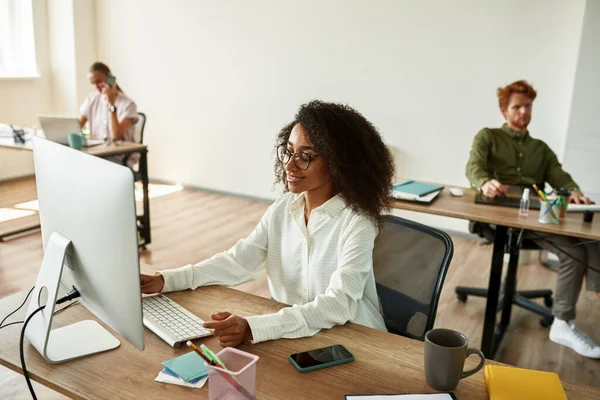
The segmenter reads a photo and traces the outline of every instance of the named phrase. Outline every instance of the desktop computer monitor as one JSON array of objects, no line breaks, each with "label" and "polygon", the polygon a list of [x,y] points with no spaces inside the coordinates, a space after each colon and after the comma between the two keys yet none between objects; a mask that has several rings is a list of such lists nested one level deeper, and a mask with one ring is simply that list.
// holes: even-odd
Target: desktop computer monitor
[{"label": "desktop computer monitor", "polygon": [[[144,347],[139,262],[133,175],[130,169],[50,141],[33,137],[33,152],[44,253],[44,257],[27,315],[46,303],[45,309],[33,316],[26,330],[26,337],[49,362],[57,363],[117,347],[121,342],[95,321],[83,321],[51,331],[53,310],[57,296],[74,287],[79,291],[81,304],[141,351]],[[40,300],[45,289],[47,299]]]}]

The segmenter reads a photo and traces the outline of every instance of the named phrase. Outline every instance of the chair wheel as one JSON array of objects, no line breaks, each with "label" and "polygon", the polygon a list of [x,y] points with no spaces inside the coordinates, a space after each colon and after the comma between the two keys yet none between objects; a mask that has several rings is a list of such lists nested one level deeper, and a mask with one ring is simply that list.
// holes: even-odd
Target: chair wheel
[{"label": "chair wheel", "polygon": [[457,292],[456,297],[459,301],[463,302],[463,303],[467,301],[467,295],[463,293],[458,293]]},{"label": "chair wheel", "polygon": [[540,320],[540,325],[547,328],[551,326],[553,322],[554,317],[552,316],[548,316],[550,317],[542,317]]},{"label": "chair wheel", "polygon": [[551,297],[545,297],[544,300],[544,305],[549,308],[551,308],[553,305],[553,298]]}]

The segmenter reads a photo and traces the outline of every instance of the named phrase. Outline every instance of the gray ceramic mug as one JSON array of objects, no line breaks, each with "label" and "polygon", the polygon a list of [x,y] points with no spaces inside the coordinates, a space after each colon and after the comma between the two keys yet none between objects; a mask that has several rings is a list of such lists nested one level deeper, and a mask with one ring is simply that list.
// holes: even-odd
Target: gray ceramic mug
[{"label": "gray ceramic mug", "polygon": [[[425,336],[424,351],[424,357],[425,375],[427,384],[434,389],[441,391],[451,391],[455,389],[460,379],[470,376],[477,372],[484,366],[485,358],[483,354],[480,350],[467,347],[468,342],[466,336],[456,331],[445,329],[434,329],[427,332]],[[477,354],[481,359],[479,365],[473,369],[468,371],[463,371],[465,359],[472,354]]]}]

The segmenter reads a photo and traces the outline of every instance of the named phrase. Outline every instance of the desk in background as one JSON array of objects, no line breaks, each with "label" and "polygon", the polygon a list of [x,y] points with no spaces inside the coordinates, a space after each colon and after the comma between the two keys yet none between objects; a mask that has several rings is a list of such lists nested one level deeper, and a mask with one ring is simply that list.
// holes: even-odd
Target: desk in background
[{"label": "desk in background", "polygon": [[[496,327],[497,309],[501,282],[504,253],[508,228],[516,228],[592,240],[600,240],[600,222],[597,218],[593,223],[584,223],[581,213],[567,213],[559,225],[543,224],[537,221],[539,213],[531,210],[527,217],[518,217],[518,209],[513,208],[479,204],[475,204],[475,190],[465,188],[463,197],[453,197],[450,192],[447,186],[432,203],[427,204],[405,201],[394,201],[393,208],[462,219],[497,225],[496,229],[489,281],[481,349],[487,358],[492,359],[501,342],[509,323],[512,304],[509,300],[504,304],[501,323]],[[512,298],[513,293],[506,292],[505,298]]]},{"label": "desk in background", "polygon": [[[362,394],[435,393],[425,384],[423,346],[421,342],[355,324],[349,323],[329,330],[324,330],[312,337],[292,340],[284,339],[256,344],[243,344],[238,347],[260,357],[257,366],[257,399],[343,399],[345,394]],[[122,345],[115,350],[56,365],[47,363],[29,343],[25,343],[25,357],[31,378],[71,398],[175,399],[208,398],[208,387],[195,389],[155,382],[155,377],[162,368],[161,362],[187,352],[187,348],[174,349],[146,329],[144,351],[139,351],[119,336]],[[210,312],[227,311],[243,316],[275,312],[285,306],[280,303],[225,287],[213,286],[168,294],[171,298],[202,318],[209,319]],[[355,362],[308,373],[300,373],[287,361],[291,353],[342,343],[356,356]],[[18,345],[21,325],[0,329],[0,364],[21,373]],[[483,369],[473,376],[461,381],[455,393],[462,400],[486,400],[488,396]],[[54,317],[54,328],[85,319],[97,319],[79,304]],[[600,390],[585,386],[563,383],[567,395],[572,399],[590,400],[600,398]],[[0,300],[0,315],[6,315],[20,304],[28,291]],[[195,340],[215,350],[220,348],[214,337]],[[475,366],[475,360],[468,360],[467,367]],[[13,318],[23,318],[24,309]]]},{"label": "desk in background", "polygon": [[[143,193],[143,214],[137,217],[140,227],[140,232],[143,242],[139,246],[144,246],[151,243],[150,215],[148,189],[149,178],[148,174],[147,155],[148,151],[146,145],[130,142],[112,142],[95,146],[87,147],[83,147],[81,151],[85,153],[103,158],[136,153],[140,153],[139,170],[142,183]],[[33,151],[33,142],[28,140],[25,144],[15,143],[13,138],[0,138],[0,147],[24,151]],[[38,224],[6,232],[0,232],[0,242],[5,237],[11,236],[32,230],[41,228],[38,222]]]}]

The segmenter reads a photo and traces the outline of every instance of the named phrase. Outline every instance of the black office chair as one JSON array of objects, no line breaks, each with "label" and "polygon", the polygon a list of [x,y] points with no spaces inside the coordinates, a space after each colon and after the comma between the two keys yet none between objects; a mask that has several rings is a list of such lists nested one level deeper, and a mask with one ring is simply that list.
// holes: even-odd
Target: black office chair
[{"label": "black office chair", "polygon": [[433,328],[440,294],[445,277],[453,255],[453,243],[449,235],[440,230],[395,216],[385,214],[373,251],[374,272],[379,299],[384,321],[389,332],[423,341],[425,333]]},{"label": "black office chair", "polygon": [[[143,144],[144,132],[145,127],[147,119],[146,115],[142,112],[138,112],[138,121],[135,125],[134,138],[135,143]],[[135,164],[130,167],[128,161],[133,153],[129,153],[123,158],[122,165],[129,167],[133,170],[134,178],[135,182],[142,180],[142,176],[139,170],[139,165],[134,169]],[[137,215],[137,226],[138,234],[141,238],[142,233],[144,229],[144,224],[142,216]],[[145,250],[146,248],[146,244],[141,244],[140,247]]]},{"label": "black office chair", "polygon": [[[510,254],[511,261],[510,261],[506,277],[502,285],[501,292],[498,304],[498,312],[502,309],[505,301],[510,301],[515,305],[541,316],[540,324],[545,327],[549,327],[553,321],[553,316],[550,309],[553,303],[552,290],[548,289],[534,290],[516,290],[517,282],[516,277],[517,273],[519,250],[542,250],[532,240],[519,240],[519,234],[520,230],[509,230],[509,237],[506,243],[505,249],[505,253]],[[469,230],[473,233],[485,239],[486,243],[493,243],[496,232],[494,227],[488,224],[476,222],[470,222],[469,226]],[[455,290],[457,297],[460,301],[466,302],[469,295],[479,297],[487,297],[488,289],[458,286]],[[504,295],[507,283],[513,285],[511,292],[515,294],[512,299],[506,299]],[[530,299],[543,298],[545,307],[544,307]]]},{"label": "black office chair", "polygon": [[[142,112],[138,112],[138,121],[133,128],[135,128],[134,135],[134,140],[136,143],[143,144],[144,132],[145,127],[147,119],[146,115]],[[125,156],[122,162],[122,166],[128,166],[128,161],[131,155],[131,153]],[[134,171],[134,175],[136,181],[140,180],[139,171]]]}]

